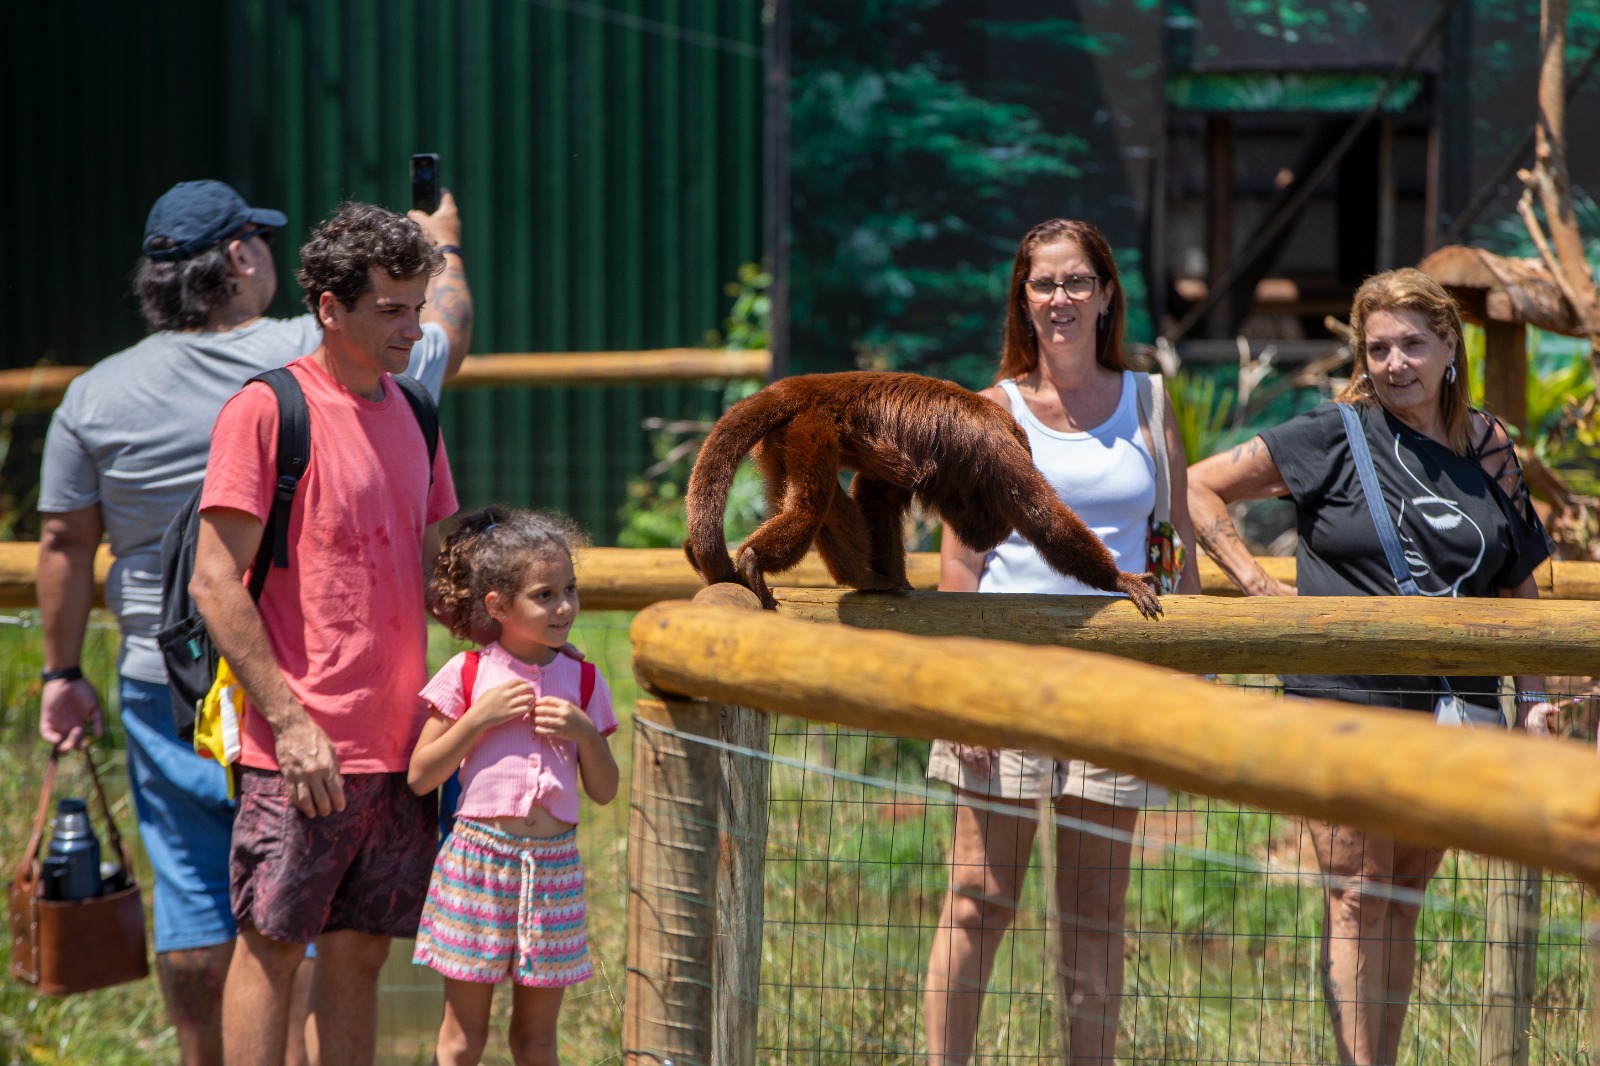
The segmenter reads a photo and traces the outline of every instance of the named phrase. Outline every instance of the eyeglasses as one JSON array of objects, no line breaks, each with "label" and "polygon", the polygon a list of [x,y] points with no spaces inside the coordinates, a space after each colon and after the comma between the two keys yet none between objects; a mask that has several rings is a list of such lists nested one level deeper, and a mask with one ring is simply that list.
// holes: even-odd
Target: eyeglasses
[{"label": "eyeglasses", "polygon": [[271,227],[261,225],[249,230],[231,239],[246,242],[258,236],[266,243],[270,245],[274,231]]},{"label": "eyeglasses", "polygon": [[1098,283],[1109,280],[1108,275],[1069,275],[1059,281],[1042,277],[1025,279],[1024,288],[1030,299],[1036,302],[1047,302],[1053,299],[1056,289],[1062,289],[1069,300],[1078,301],[1086,300],[1092,296]]}]

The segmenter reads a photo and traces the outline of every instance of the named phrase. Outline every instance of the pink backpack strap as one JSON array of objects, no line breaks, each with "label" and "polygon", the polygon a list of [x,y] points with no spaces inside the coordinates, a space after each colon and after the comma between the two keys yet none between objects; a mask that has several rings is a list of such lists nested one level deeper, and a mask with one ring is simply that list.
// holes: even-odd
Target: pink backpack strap
[{"label": "pink backpack strap", "polygon": [[586,710],[595,689],[597,681],[597,669],[593,663],[583,659],[580,663],[580,708]]},{"label": "pink backpack strap", "polygon": [[462,670],[462,681],[464,701],[464,710],[470,707],[473,701],[473,695],[480,663],[481,653],[478,649],[465,652]]}]

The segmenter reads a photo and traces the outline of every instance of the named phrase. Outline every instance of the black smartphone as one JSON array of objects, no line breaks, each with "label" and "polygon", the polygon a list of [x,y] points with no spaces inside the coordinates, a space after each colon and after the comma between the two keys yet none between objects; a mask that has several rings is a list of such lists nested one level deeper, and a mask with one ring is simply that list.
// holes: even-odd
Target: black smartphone
[{"label": "black smartphone", "polygon": [[440,200],[439,164],[440,156],[436,153],[419,153],[412,156],[410,162],[410,171],[413,207],[431,215],[437,210]]}]

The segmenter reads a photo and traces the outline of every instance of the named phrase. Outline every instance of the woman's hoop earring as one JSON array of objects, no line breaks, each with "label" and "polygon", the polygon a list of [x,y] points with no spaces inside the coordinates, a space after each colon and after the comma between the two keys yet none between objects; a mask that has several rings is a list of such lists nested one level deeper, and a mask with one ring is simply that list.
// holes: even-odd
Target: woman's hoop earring
[{"label": "woman's hoop earring", "polygon": [[1454,363],[1448,366],[1444,379],[1446,383],[1454,383],[1456,376],[1456,369]]}]

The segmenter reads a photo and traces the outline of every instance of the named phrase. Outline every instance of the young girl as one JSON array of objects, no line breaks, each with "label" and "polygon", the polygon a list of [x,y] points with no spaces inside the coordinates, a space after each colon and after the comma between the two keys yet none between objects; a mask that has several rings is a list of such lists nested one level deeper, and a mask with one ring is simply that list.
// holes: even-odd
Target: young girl
[{"label": "young girl", "polygon": [[445,1065],[478,1063],[486,1046],[494,986],[509,975],[515,983],[509,1045],[518,1066],[557,1064],[556,1023],[565,988],[592,975],[587,948],[582,868],[576,845],[579,779],[591,800],[604,805],[616,796],[619,774],[605,737],[617,728],[608,690],[591,665],[562,654],[579,607],[572,553],[573,527],[563,518],[493,507],[465,517],[443,546],[432,585],[439,615],[460,639],[495,639],[480,651],[457,654],[422,690],[431,711],[410,762],[409,784],[420,794],[440,787],[459,766],[463,791],[454,829],[437,857],[413,957],[445,976],[446,1004],[435,1061]]}]

